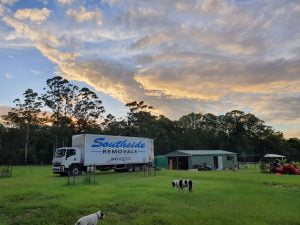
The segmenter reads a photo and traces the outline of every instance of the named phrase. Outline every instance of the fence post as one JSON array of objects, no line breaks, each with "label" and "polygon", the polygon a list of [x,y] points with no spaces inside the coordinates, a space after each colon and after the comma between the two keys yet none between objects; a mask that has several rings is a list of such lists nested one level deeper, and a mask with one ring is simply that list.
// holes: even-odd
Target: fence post
[{"label": "fence post", "polygon": [[70,185],[70,171],[68,171],[68,185]]},{"label": "fence post", "polygon": [[8,176],[12,177],[12,163],[10,166],[10,175]]},{"label": "fence post", "polygon": [[91,177],[92,165],[90,163],[89,170],[89,183],[93,183],[91,181]]},{"label": "fence post", "polygon": [[73,175],[73,185],[77,184],[76,183],[75,178],[75,173],[71,174]]},{"label": "fence post", "polygon": [[96,167],[94,163],[94,185],[95,183],[95,179],[96,171]]}]

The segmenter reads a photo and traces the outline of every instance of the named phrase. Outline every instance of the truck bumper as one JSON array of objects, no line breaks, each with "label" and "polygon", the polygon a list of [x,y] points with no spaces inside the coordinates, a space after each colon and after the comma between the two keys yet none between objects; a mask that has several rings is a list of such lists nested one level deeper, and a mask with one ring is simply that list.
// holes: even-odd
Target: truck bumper
[{"label": "truck bumper", "polygon": [[52,166],[52,170],[54,174],[61,174],[65,172],[65,170],[64,166]]}]

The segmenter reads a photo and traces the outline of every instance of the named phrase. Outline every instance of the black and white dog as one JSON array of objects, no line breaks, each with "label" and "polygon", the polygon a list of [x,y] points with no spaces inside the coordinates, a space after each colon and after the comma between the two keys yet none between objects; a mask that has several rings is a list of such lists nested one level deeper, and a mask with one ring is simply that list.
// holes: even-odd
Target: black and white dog
[{"label": "black and white dog", "polygon": [[190,193],[191,191],[192,193],[192,188],[193,184],[192,180],[186,179],[183,179],[179,180],[173,180],[172,182],[172,186],[173,188],[176,187],[180,190],[184,191],[183,190],[183,188],[188,187]]},{"label": "black and white dog", "polygon": [[100,220],[104,219],[105,216],[103,212],[99,211],[98,212],[82,217],[74,224],[77,225],[96,225]]}]

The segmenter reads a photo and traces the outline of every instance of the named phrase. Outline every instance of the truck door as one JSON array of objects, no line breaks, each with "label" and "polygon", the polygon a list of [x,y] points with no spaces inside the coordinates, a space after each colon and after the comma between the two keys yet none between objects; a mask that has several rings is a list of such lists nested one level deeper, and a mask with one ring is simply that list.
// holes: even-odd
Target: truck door
[{"label": "truck door", "polygon": [[66,166],[67,164],[69,168],[69,164],[70,165],[77,162],[76,153],[76,149],[67,149],[66,158]]}]

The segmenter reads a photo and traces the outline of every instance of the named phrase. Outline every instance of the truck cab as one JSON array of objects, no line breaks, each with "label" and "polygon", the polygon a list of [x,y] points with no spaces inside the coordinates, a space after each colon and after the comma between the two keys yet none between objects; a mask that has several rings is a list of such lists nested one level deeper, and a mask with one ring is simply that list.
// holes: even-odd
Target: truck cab
[{"label": "truck cab", "polygon": [[60,174],[62,175],[67,174],[70,172],[73,174],[78,175],[81,173],[81,151],[79,148],[69,147],[64,147],[56,149],[52,162],[52,169],[53,173]]}]

